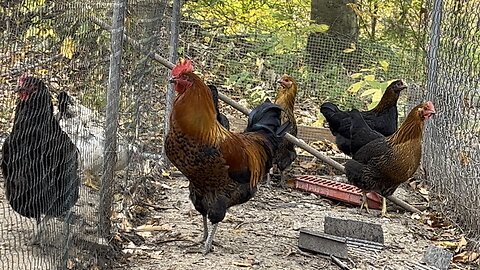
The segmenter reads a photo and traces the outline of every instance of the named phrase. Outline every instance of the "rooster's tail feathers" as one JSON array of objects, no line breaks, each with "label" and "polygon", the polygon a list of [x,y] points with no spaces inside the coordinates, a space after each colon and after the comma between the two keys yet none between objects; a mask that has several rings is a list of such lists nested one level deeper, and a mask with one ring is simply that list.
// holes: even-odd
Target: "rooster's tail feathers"
[{"label": "rooster's tail feathers", "polygon": [[292,125],[289,121],[282,124],[281,119],[282,108],[279,106],[270,102],[271,101],[266,101],[255,108],[249,115],[248,122],[245,132],[260,132],[265,134],[271,143],[274,150],[278,147],[278,145],[287,132],[291,129]]}]

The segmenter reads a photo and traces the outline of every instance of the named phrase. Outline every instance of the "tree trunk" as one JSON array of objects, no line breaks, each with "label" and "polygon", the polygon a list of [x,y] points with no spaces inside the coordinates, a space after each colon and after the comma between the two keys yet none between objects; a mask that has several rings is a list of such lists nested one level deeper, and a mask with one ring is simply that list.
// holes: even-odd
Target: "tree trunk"
[{"label": "tree trunk", "polygon": [[352,62],[348,61],[352,54],[347,54],[343,52],[346,48],[350,48],[352,43],[358,41],[359,30],[356,13],[346,4],[355,3],[355,0],[312,0],[311,5],[311,19],[318,24],[325,24],[329,26],[329,30],[324,33],[314,33],[310,34],[307,43],[307,51],[309,55],[309,61],[311,66],[315,68],[320,69],[325,66],[328,62]]}]

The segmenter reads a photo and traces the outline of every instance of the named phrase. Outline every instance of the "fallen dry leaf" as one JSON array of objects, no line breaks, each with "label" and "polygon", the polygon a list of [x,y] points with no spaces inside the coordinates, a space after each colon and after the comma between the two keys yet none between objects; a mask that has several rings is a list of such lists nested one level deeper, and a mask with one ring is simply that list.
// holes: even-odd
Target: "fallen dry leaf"
[{"label": "fallen dry leaf", "polygon": [[251,259],[247,259],[243,261],[235,261],[234,260],[233,265],[240,267],[252,267],[254,262],[255,261]]},{"label": "fallen dry leaf", "polygon": [[455,253],[457,253],[463,250],[464,248],[464,246],[465,248],[467,244],[467,240],[462,236],[458,243],[458,245],[455,251]]},{"label": "fallen dry leaf", "polygon": [[429,193],[429,192],[426,188],[422,187],[418,189],[419,193],[423,195],[428,195]]},{"label": "fallen dry leaf", "polygon": [[75,267],[75,262],[74,264],[73,260],[69,259],[68,258],[66,268],[69,269],[74,269]]},{"label": "fallen dry leaf", "polygon": [[439,243],[440,246],[444,248],[451,249],[457,248],[458,246],[458,242],[454,241],[443,241]]},{"label": "fallen dry leaf", "polygon": [[416,220],[420,220],[421,216],[417,213],[413,213],[411,216],[412,219]]},{"label": "fallen dry leaf", "polygon": [[430,226],[434,228],[445,227],[452,225],[439,214],[437,213],[430,213],[425,220],[426,223]]},{"label": "fallen dry leaf", "polygon": [[160,225],[143,225],[139,226],[136,228],[135,229],[136,232],[143,232],[162,231],[170,231],[172,230],[172,226],[169,224],[164,224]]},{"label": "fallen dry leaf", "polygon": [[468,154],[468,153],[464,152],[466,151],[461,151],[459,155],[460,162],[462,166],[466,166],[470,164],[471,159]]},{"label": "fallen dry leaf", "polygon": [[458,254],[453,257],[453,261],[455,262],[466,263],[473,262],[479,258],[480,258],[480,253],[475,252],[471,251],[465,251],[463,252]]}]

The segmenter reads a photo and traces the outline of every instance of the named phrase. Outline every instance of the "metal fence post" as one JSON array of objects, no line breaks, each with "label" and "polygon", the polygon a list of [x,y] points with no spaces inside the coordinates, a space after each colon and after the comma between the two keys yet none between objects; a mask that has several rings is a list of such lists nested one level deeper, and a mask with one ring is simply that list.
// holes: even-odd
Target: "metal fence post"
[{"label": "metal fence post", "polygon": [[100,194],[100,207],[99,211],[100,215],[100,232],[102,236],[108,236],[110,232],[110,221],[112,206],[112,186],[114,174],[114,169],[116,161],[117,141],[117,133],[118,123],[121,75],[121,62],[124,26],[124,22],[126,6],[126,0],[115,0],[112,20],[111,39],[111,50],[109,72],[109,78],[107,90],[107,101],[106,112],[105,135],[104,156],[103,173]]},{"label": "metal fence post", "polygon": [[[181,6],[181,0],[173,0],[172,12],[171,25],[171,29],[169,57],[170,62],[176,63],[177,59],[178,44],[179,34],[180,10]],[[167,134],[170,127],[170,115],[172,108],[173,103],[174,95],[172,84],[169,83],[166,96],[166,104],[164,122],[164,134],[163,138],[165,139]],[[162,147],[162,156],[166,167],[168,163],[168,160],[166,156],[165,147]]]},{"label": "metal fence post", "polygon": [[437,84],[438,62],[438,55],[440,46],[441,24],[442,18],[443,0],[433,0],[431,18],[432,18],[431,25],[430,37],[429,46],[427,54],[427,97],[429,94],[434,88]]}]

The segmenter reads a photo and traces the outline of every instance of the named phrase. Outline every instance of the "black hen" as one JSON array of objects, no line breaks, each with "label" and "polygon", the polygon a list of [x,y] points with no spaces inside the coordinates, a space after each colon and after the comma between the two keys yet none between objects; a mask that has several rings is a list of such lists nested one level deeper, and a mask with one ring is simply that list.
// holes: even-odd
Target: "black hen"
[{"label": "black hen", "polygon": [[208,84],[210,85],[206,85],[210,88],[212,95],[214,104],[216,112],[216,117],[218,122],[224,127],[228,130],[230,129],[229,121],[227,117],[224,114],[220,113],[218,103],[218,90],[215,85],[211,84]]},{"label": "black hen", "polygon": [[385,137],[380,133],[370,128],[363,118],[361,114],[357,109],[353,109],[350,113],[351,120],[350,135],[351,140],[350,149],[351,154],[354,156],[357,151],[365,145],[374,140],[380,138]]},{"label": "black hen", "polygon": [[69,138],[67,134],[62,131],[53,113],[53,105],[47,88],[41,80],[33,77],[22,76],[19,80],[19,85],[16,91],[20,98],[15,111],[14,124],[11,132],[4,142],[2,150],[3,155],[2,170],[5,180],[6,197],[13,209],[22,216],[36,219],[39,230],[33,239],[33,243],[38,243],[43,227],[41,217],[68,217],[72,215],[66,215],[78,200],[80,179],[79,175],[78,150]]},{"label": "black hen", "polygon": [[[390,136],[396,131],[398,126],[397,119],[398,118],[397,103],[401,91],[408,87],[400,80],[396,80],[388,86],[378,105],[371,110],[363,112],[361,114],[366,123],[374,130],[385,136]],[[351,111],[342,111],[334,104],[330,102],[327,102],[321,105],[321,112],[325,117],[329,125],[330,130],[335,137],[338,148],[347,155],[351,155],[350,144],[351,146],[350,135],[351,119],[350,117]]]}]

